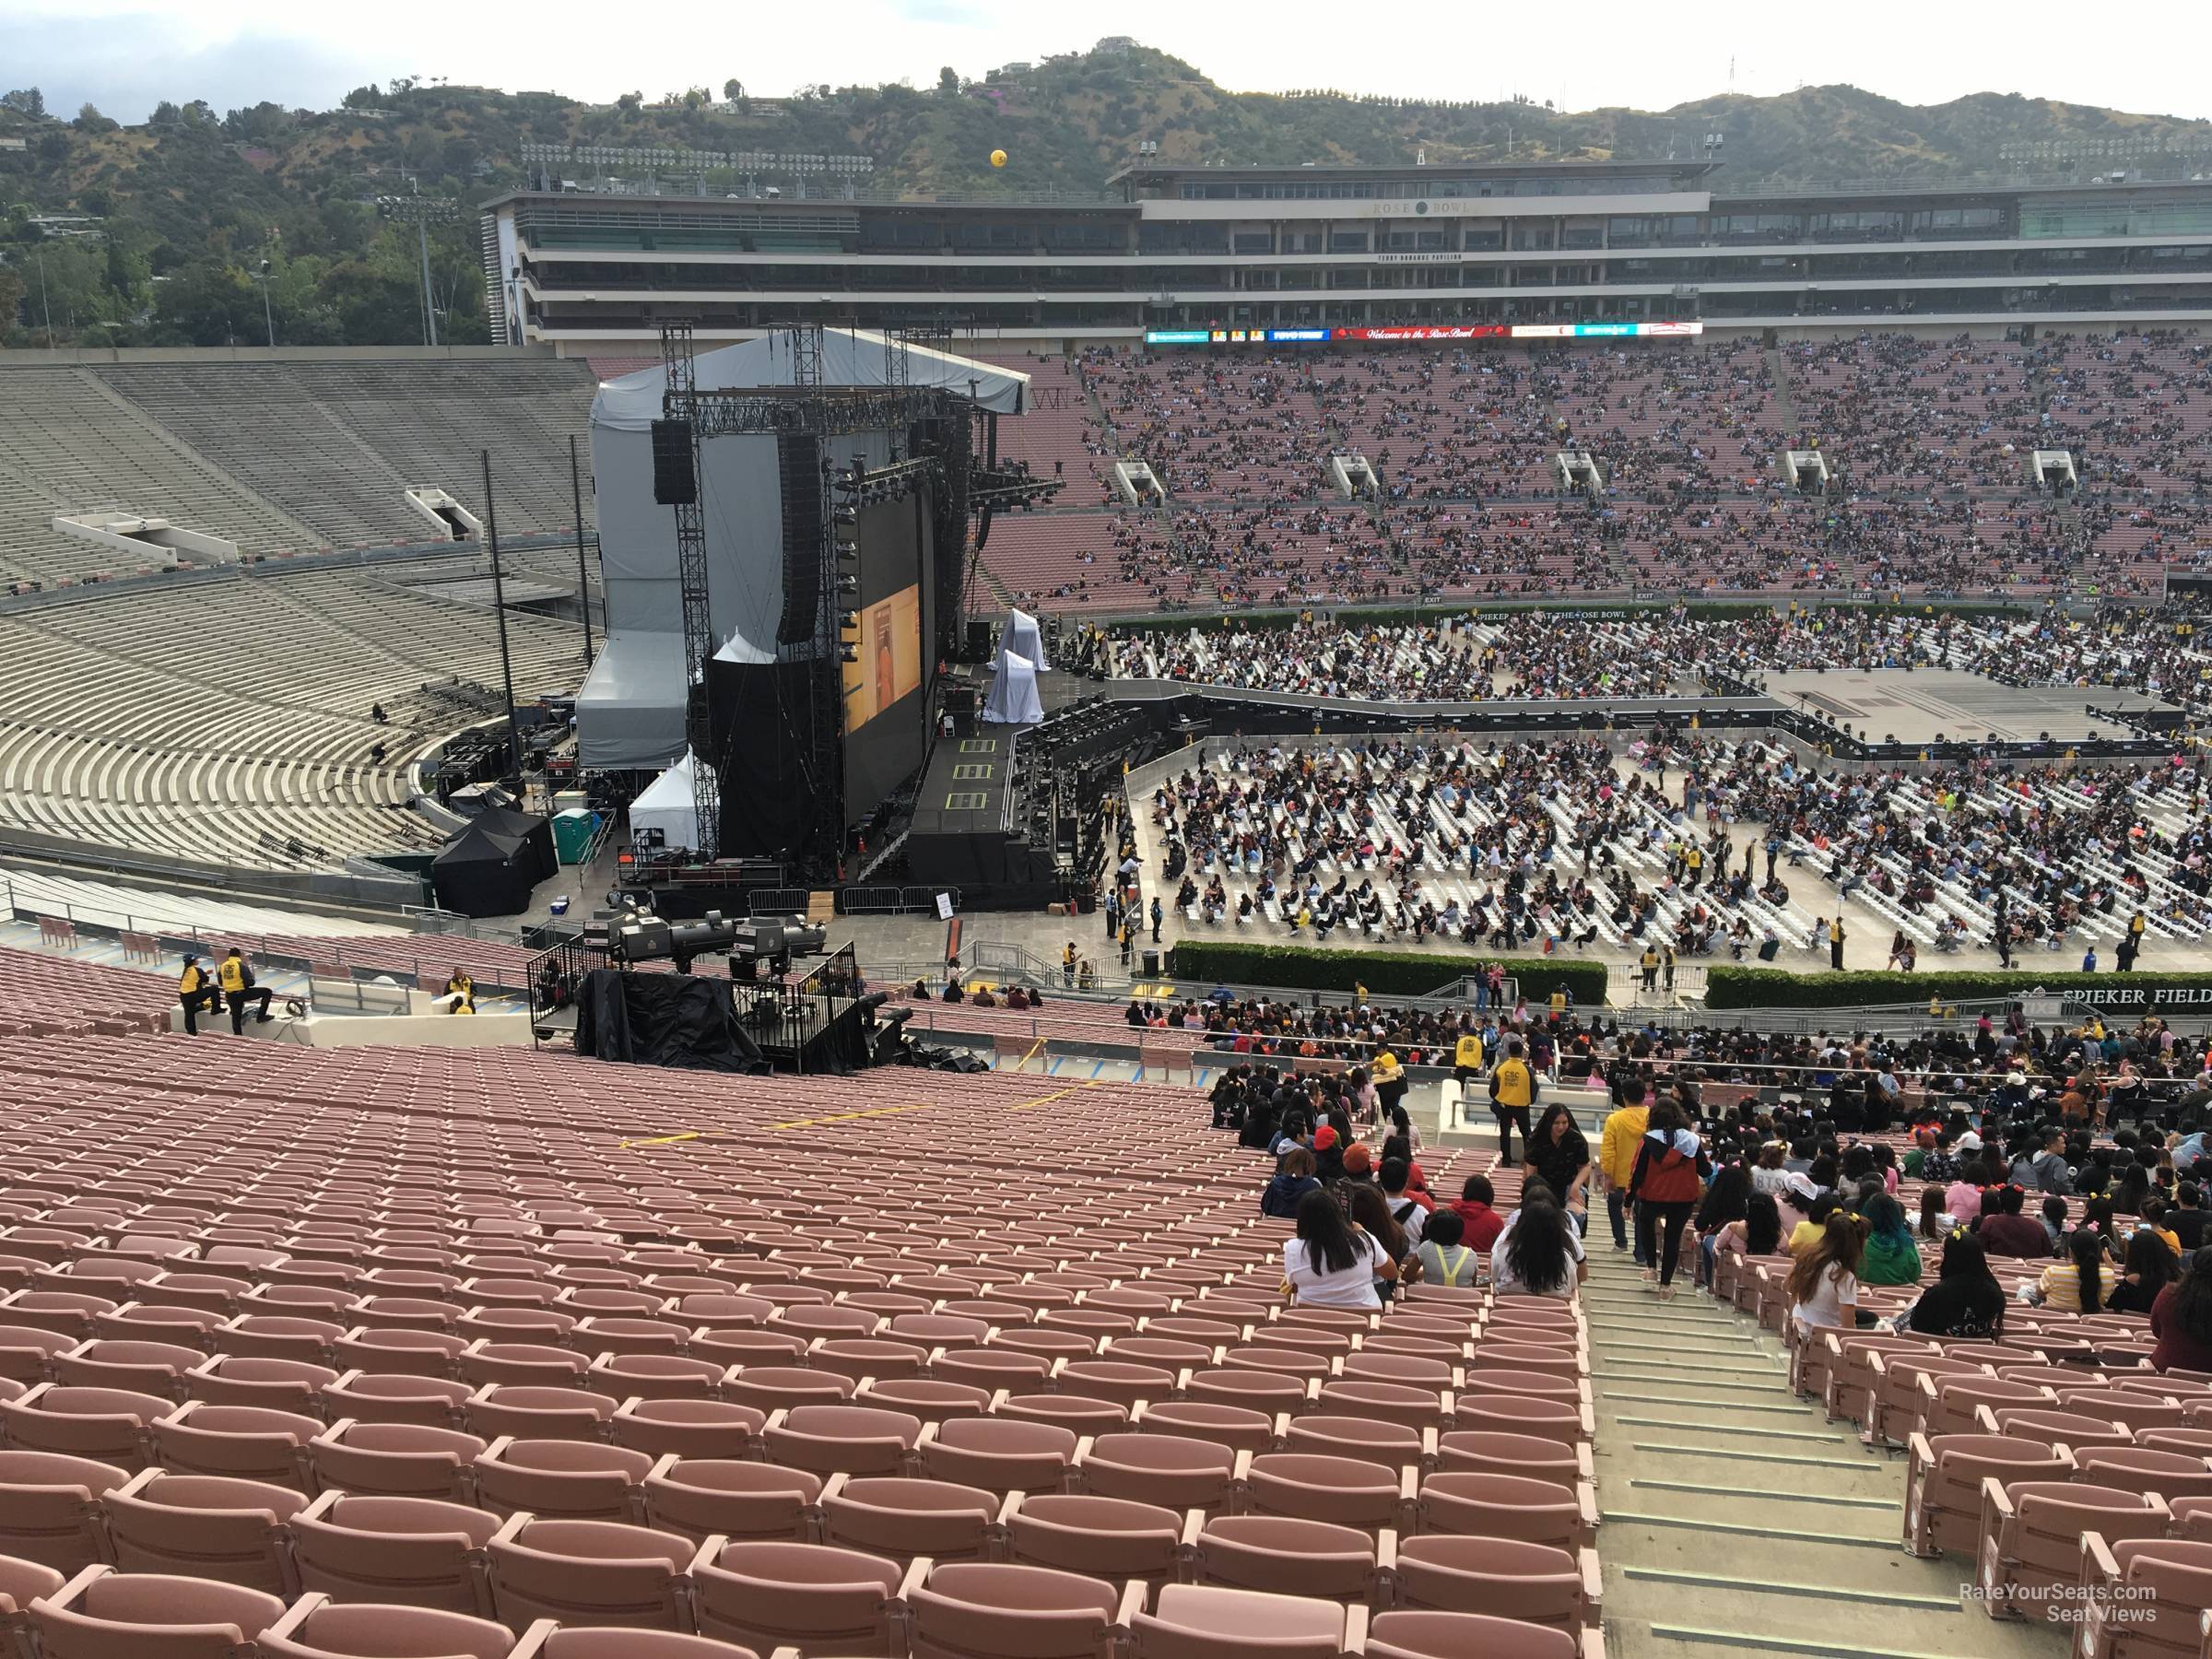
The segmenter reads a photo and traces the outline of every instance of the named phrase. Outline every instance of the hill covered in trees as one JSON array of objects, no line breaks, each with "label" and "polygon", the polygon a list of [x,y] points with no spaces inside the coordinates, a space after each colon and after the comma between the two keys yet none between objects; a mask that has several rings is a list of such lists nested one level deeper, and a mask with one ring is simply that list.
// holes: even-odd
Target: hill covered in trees
[{"label": "hill covered in trees", "polygon": [[[2030,173],[2083,178],[2112,170],[2212,167],[2212,124],[1991,92],[1919,108],[1839,85],[1772,96],[1709,98],[1665,111],[1557,111],[1527,101],[1460,103],[1307,93],[1230,93],[1179,59],[1124,41],[1091,50],[970,77],[948,66],[924,86],[811,87],[790,98],[748,97],[741,80],[592,105],[557,95],[411,83],[358,88],[335,111],[288,110],[270,101],[225,112],[189,99],[162,104],[145,126],[124,127],[92,109],[50,112],[29,88],[0,98],[0,335],[9,345],[261,343],[270,317],[283,344],[409,343],[423,337],[414,226],[380,213],[378,198],[420,193],[455,204],[455,217],[431,229],[431,268],[441,340],[486,339],[474,205],[523,181],[522,145],[535,142],[872,156],[871,189],[914,194],[1088,195],[1147,139],[1164,161],[1200,165],[1480,161],[1695,156],[1708,132],[1724,135],[1723,189]],[[97,218],[99,236],[51,236],[38,219],[74,213]],[[735,188],[735,175],[708,171],[707,188]],[[994,147],[1012,157],[1003,172],[988,166]]]}]

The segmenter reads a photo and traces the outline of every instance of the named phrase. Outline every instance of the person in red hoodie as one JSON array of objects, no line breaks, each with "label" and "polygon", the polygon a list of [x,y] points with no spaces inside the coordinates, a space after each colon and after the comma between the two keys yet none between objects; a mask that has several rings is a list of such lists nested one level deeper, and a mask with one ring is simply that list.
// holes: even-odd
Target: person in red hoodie
[{"label": "person in red hoodie", "polygon": [[1475,1251],[1488,1253],[1503,1229],[1505,1218],[1492,1208],[1496,1194],[1490,1181],[1482,1174],[1472,1174],[1465,1180],[1462,1196],[1449,1206],[1450,1210],[1460,1217],[1464,1225],[1462,1243]]},{"label": "person in red hoodie", "polygon": [[1689,1130],[1681,1109],[1673,1100],[1664,1100],[1653,1106],[1645,1135],[1641,1139],[1629,1186],[1630,1200],[1634,1203],[1638,1255],[1648,1264],[1641,1271],[1646,1284],[1654,1284],[1661,1300],[1671,1300],[1681,1237],[1712,1168],[1699,1137]]}]

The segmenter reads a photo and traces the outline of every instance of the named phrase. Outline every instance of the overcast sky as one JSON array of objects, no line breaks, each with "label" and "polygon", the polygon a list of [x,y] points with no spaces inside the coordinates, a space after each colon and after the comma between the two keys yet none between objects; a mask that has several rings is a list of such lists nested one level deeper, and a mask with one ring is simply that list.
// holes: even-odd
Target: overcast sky
[{"label": "overcast sky", "polygon": [[932,82],[943,64],[974,76],[1003,62],[1085,48],[1103,33],[1125,33],[1182,57],[1230,90],[1281,90],[1320,85],[1369,93],[1465,99],[1524,93],[1576,110],[1619,104],[1655,109],[1718,92],[1782,93],[1802,83],[1849,82],[1908,103],[1938,102],[1975,91],[2010,91],[2148,113],[2212,117],[2204,51],[2212,33],[2200,0],[2150,0],[2100,26],[2100,14],[2035,0],[2001,8],[1879,0],[1807,11],[1746,0],[1711,0],[1667,23],[1651,7],[1594,1],[1572,7],[1418,4],[1371,12],[1302,0],[1135,0],[1085,8],[997,0],[848,0],[820,8],[675,0],[631,7],[552,3],[500,6],[424,0],[318,6],[276,0],[0,0],[0,87],[40,85],[50,109],[71,113],[88,99],[119,120],[142,121],[158,100],[204,98],[219,110],[267,99],[290,106],[330,107],[348,87],[409,74],[606,101],[632,88],[648,95],[735,76],[757,95],[781,95],[806,83]]}]

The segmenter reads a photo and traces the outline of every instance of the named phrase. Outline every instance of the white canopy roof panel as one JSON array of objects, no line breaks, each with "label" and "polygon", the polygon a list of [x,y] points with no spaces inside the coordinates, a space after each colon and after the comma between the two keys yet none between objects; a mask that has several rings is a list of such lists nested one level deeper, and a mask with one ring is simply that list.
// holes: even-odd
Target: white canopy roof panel
[{"label": "white canopy roof panel", "polygon": [[[891,384],[889,348],[903,352],[910,383],[917,387],[940,387],[966,398],[971,393],[979,408],[994,414],[1019,415],[1028,407],[1028,374],[912,344],[888,348],[885,335],[877,332],[824,329],[822,383],[830,388],[877,388]],[[694,359],[697,385],[701,392],[789,387],[795,383],[795,365],[788,336],[771,335],[698,353]],[[662,416],[666,382],[663,369],[653,366],[602,382],[593,403],[592,425],[621,430],[640,430]]]}]

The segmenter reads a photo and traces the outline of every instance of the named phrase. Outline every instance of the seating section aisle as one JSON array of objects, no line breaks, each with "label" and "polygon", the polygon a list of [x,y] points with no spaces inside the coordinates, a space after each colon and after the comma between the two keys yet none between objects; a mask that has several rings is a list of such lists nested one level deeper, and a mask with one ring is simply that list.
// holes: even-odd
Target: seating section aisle
[{"label": "seating section aisle", "polygon": [[[1287,1225],[1257,1215],[1256,1171],[1191,1091],[886,1069],[840,1080],[629,1074],[524,1052],[312,1051],[94,1034],[68,1041],[0,1036],[0,1084],[18,1103],[0,1150],[0,1617],[60,1653],[454,1653],[555,1659],[910,1654],[1078,1659],[1603,1654],[1584,1327],[1572,1304],[1424,1288],[1384,1314],[1281,1304]],[[1118,1153],[1135,1135],[1148,1150],[1136,1174]]]},{"label": "seating section aisle", "polygon": [[[1788,1257],[1750,1257],[1724,1248],[1716,1262],[1712,1294],[1744,1317],[1706,1341],[1770,1350],[1770,1342],[1740,1334],[1755,1326],[1779,1335],[1795,1395],[1821,1406],[1826,1421],[1853,1431],[1865,1453],[1903,1459],[1905,1492],[1883,1510],[1908,1553],[1939,1562],[1974,1588],[1967,1618],[2069,1635],[2078,1653],[2096,1657],[2198,1648],[2212,1584],[2212,1374],[2152,1369],[2153,1338],[2143,1313],[2063,1312],[2054,1300],[2020,1300],[2054,1265],[2047,1256],[1986,1255],[2005,1305],[1971,1340],[1888,1328],[1937,1277],[1947,1245],[1922,1241],[1920,1283],[1859,1289],[1858,1309],[1879,1325],[1805,1332],[1791,1316]],[[1909,1182],[1897,1200],[1917,1215],[1920,1196]],[[2123,1239],[2139,1223],[2116,1217]]]}]

